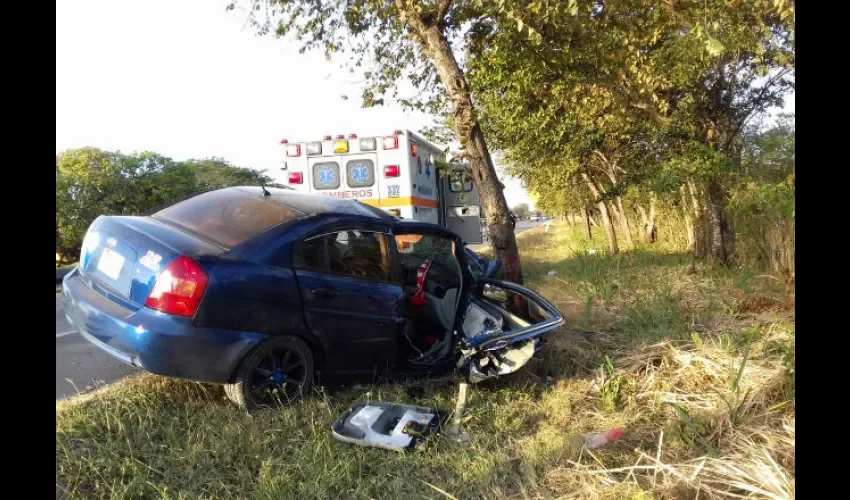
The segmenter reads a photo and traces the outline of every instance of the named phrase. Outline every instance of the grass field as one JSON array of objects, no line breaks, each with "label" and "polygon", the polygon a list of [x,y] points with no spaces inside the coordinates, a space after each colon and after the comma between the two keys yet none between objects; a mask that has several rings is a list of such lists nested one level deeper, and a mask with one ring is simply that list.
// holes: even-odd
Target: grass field
[{"label": "grass field", "polygon": [[[794,287],[756,271],[717,269],[692,263],[689,256],[660,248],[630,251],[614,258],[603,253],[604,241],[583,241],[580,229],[556,224],[547,234],[542,227],[519,236],[527,285],[543,294],[565,313],[568,324],[546,345],[545,358],[508,377],[472,387],[463,429],[472,439],[461,443],[441,432],[422,451],[404,454],[352,446],[334,441],[328,426],[349,404],[362,399],[397,401],[452,409],[457,385],[451,382],[424,382],[406,385],[383,384],[317,388],[314,395],[287,410],[247,414],[229,405],[219,387],[142,375],[89,397],[56,404],[56,480],[57,498],[334,498],[338,499],[443,498],[609,498],[626,499],[742,497],[782,499],[794,498]],[[615,426],[626,430],[623,439],[593,451],[582,448],[581,434],[602,432]]]}]

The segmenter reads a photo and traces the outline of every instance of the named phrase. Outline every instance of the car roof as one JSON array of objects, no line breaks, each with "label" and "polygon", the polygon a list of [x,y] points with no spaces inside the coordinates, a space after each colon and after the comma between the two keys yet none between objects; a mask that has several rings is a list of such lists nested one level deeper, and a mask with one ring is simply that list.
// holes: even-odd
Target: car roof
[{"label": "car roof", "polygon": [[221,189],[225,190],[239,190],[262,196],[264,188],[270,195],[263,198],[267,201],[273,202],[285,207],[299,212],[304,216],[331,214],[352,215],[371,217],[391,224],[393,218],[390,214],[376,208],[354,200],[346,200],[331,197],[300,192],[289,188],[281,188],[253,186],[237,186]]}]

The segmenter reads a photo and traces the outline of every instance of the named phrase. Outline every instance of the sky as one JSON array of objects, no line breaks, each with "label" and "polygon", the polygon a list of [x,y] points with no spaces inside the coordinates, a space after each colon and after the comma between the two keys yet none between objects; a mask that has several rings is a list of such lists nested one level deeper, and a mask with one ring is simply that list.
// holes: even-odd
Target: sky
[{"label": "sky", "polygon": [[[292,141],[309,140],[331,134],[385,135],[401,128],[417,131],[433,123],[425,114],[402,111],[397,105],[360,109],[360,84],[336,62],[327,62],[319,52],[299,54],[296,42],[257,36],[240,10],[225,12],[226,0],[59,0],[57,4],[56,69],[56,152],[87,146],[108,150],[152,151],[180,160],[191,158],[221,157],[238,166],[273,170],[280,162],[278,143],[283,137]],[[507,177],[505,194],[510,207],[530,200],[518,180]]]},{"label": "sky", "polygon": [[[235,165],[262,170],[276,168],[280,160],[278,144],[283,137],[295,142],[336,134],[383,135],[401,128],[417,131],[433,123],[425,114],[406,112],[392,105],[366,109],[359,108],[361,85],[336,62],[327,62],[318,51],[301,55],[295,42],[256,35],[246,23],[246,14],[240,10],[225,12],[228,0],[58,0],[56,18],[56,151],[87,146],[108,150],[156,152],[177,159],[221,157]],[[502,178],[509,206],[531,201],[517,179]],[[794,96],[786,101],[785,111],[794,111]]]}]

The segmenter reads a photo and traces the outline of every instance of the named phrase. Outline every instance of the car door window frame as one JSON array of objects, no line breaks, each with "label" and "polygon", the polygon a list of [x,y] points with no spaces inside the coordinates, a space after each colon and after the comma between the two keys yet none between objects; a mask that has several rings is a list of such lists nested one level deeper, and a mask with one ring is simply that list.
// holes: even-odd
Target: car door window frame
[{"label": "car door window frame", "polygon": [[[315,272],[327,275],[400,285],[400,273],[397,269],[398,265],[398,257],[393,247],[395,242],[394,235],[390,232],[373,229],[351,226],[332,230],[328,230],[306,235],[294,243],[291,255],[291,265],[294,270],[301,270]],[[386,243],[386,256],[382,256],[382,260],[386,258],[388,267],[385,278],[380,278],[373,276],[359,276],[333,270],[330,265],[326,241],[324,247],[324,265],[320,268],[309,267],[296,262],[305,242],[315,239],[326,237],[333,234],[353,232],[370,233],[383,236]]]},{"label": "car door window frame", "polygon": [[447,234],[425,230],[412,228],[398,231],[394,231],[392,236],[394,244],[392,249],[396,254],[396,266],[399,271],[399,281],[403,286],[403,272],[401,262],[401,253],[398,247],[396,237],[406,235],[417,235],[423,237],[429,237],[438,238],[450,241],[452,244],[452,251],[460,276],[460,285],[458,291],[458,297],[455,307],[455,322],[458,317],[458,312],[464,303],[464,298],[470,285],[475,281],[470,271],[466,267],[466,256],[463,247],[462,241],[454,235]]}]

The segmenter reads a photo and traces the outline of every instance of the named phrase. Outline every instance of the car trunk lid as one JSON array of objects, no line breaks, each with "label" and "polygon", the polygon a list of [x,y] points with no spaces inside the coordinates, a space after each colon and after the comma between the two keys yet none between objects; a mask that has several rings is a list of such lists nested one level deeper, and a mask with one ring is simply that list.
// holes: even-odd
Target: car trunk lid
[{"label": "car trunk lid", "polygon": [[197,256],[214,256],[223,253],[226,249],[181,230],[162,221],[149,217],[111,216],[100,216],[91,226],[84,239],[79,266],[83,276],[92,288],[119,299],[128,307],[138,307],[144,304],[157,278],[169,263],[180,255]]}]

